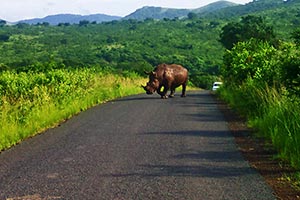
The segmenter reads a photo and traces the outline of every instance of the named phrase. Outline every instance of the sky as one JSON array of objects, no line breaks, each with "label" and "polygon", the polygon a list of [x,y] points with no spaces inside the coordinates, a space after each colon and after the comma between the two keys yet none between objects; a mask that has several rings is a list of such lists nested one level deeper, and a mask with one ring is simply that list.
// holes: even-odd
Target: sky
[{"label": "sky", "polygon": [[[9,22],[14,22],[25,19],[42,18],[49,15],[60,14],[79,14],[83,15],[96,14],[103,14],[119,16],[123,17],[130,14],[136,10],[144,6],[155,6],[173,8],[186,8],[190,9],[194,8],[198,8],[217,1],[218,0],[0,0],[0,18]],[[236,3],[243,4],[253,1],[251,0],[227,0]]]}]

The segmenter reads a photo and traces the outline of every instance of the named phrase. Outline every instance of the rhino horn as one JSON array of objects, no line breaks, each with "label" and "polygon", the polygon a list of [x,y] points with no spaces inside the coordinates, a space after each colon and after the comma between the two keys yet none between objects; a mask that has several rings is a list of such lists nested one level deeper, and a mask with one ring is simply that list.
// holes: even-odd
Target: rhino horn
[{"label": "rhino horn", "polygon": [[147,75],[149,75],[153,72],[150,72],[144,71],[144,73]]},{"label": "rhino horn", "polygon": [[149,72],[145,71],[143,72],[147,75],[156,75],[156,72],[153,71]]}]

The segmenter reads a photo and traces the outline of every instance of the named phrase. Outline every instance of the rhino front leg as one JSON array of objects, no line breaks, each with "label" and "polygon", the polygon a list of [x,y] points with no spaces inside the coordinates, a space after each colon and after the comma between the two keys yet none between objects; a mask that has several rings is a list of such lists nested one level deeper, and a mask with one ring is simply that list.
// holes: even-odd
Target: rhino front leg
[{"label": "rhino front leg", "polygon": [[175,88],[171,88],[171,92],[169,96],[171,98],[173,98],[175,93]]},{"label": "rhino front leg", "polygon": [[169,87],[163,86],[164,88],[162,92],[160,94],[162,99],[167,99],[168,98],[167,93],[169,89]]},{"label": "rhino front leg", "polygon": [[157,88],[157,92],[159,95],[163,95],[163,92],[161,90],[162,86],[159,86],[158,90]]},{"label": "rhino front leg", "polygon": [[162,99],[166,99],[167,98],[165,90],[165,86],[162,92],[161,89],[163,86],[159,86],[158,90],[157,88],[157,92],[161,97]]}]

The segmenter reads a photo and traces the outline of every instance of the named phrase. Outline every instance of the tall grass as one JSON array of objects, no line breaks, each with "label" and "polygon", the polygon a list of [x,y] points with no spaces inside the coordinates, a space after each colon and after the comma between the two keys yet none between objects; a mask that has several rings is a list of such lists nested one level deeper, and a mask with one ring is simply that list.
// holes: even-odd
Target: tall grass
[{"label": "tall grass", "polygon": [[300,107],[299,102],[293,101],[289,98],[287,96],[283,95],[276,90],[272,88],[268,88],[263,91],[258,91],[257,93],[263,101],[261,107],[261,115],[251,121],[251,124],[257,128],[258,128],[260,134],[265,137],[270,138],[273,144],[279,153],[279,157],[290,162],[293,167],[300,169]]},{"label": "tall grass", "polygon": [[300,102],[296,99],[293,100],[285,94],[284,89],[278,89],[267,87],[256,87],[250,84],[246,86],[242,86],[234,88],[223,88],[220,91],[220,95],[230,103],[234,107],[240,111],[248,118],[250,126],[251,126],[258,130],[257,135],[266,138],[270,140],[279,153],[280,158],[289,162],[295,169],[300,169]]},{"label": "tall grass", "polygon": [[99,103],[119,97],[142,92],[140,85],[147,81],[132,73],[125,75],[118,75],[99,70],[91,69],[78,69],[74,70],[62,69],[59,69],[46,72],[27,72],[17,73],[12,71],[0,72],[0,151],[5,149],[21,141],[25,138],[32,136],[43,131],[43,130],[56,125],[63,120],[67,119],[79,112]]}]

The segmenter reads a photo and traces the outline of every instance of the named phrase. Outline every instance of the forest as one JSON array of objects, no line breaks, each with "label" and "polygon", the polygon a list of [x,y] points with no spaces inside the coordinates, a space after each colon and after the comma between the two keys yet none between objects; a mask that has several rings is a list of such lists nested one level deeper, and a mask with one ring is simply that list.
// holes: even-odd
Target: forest
[{"label": "forest", "polygon": [[[126,20],[107,22],[99,24],[87,21],[82,21],[78,24],[61,23],[57,26],[51,26],[46,23],[31,25],[22,23],[12,26],[2,25],[0,29],[0,70],[13,69],[20,71],[27,71],[32,70],[37,71],[52,68],[102,67],[122,71],[134,71],[142,75],[144,70],[148,70],[160,63],[180,63],[189,69],[192,83],[199,87],[206,88],[210,87],[210,82],[218,76],[224,50],[219,40],[219,35],[223,26],[228,22],[228,18],[232,21],[238,21],[240,16],[231,20],[231,13],[238,12],[234,10],[225,14],[221,12],[215,17],[204,17],[193,15],[183,19],[168,19],[160,20],[148,19],[140,21],[130,19]],[[278,25],[273,27],[280,40],[290,40],[290,35],[300,22],[298,18],[299,12],[294,5],[284,6],[257,13],[264,18],[267,24]],[[277,0],[255,2],[260,5],[260,9],[265,8],[261,2],[277,2]],[[220,19],[219,15],[226,15],[225,19]],[[271,6],[267,3],[265,7]],[[256,7],[250,4],[251,8]]]},{"label": "forest", "polygon": [[[38,133],[48,127],[52,127],[60,121],[91,106],[109,99],[140,92],[139,83],[145,82],[144,71],[149,71],[161,63],[175,63],[183,65],[189,70],[191,86],[209,89],[214,81],[221,80],[225,83],[219,94],[249,119],[249,125],[257,128],[262,136],[272,140],[283,160],[288,160],[294,168],[300,169],[300,121],[299,97],[300,91],[300,28],[300,2],[293,0],[286,1],[276,0],[258,0],[243,6],[232,7],[204,15],[189,13],[186,18],[180,18],[156,20],[149,18],[142,20],[129,19],[99,23],[82,20],[79,24],[61,23],[54,27],[46,23],[31,25],[21,23],[9,26],[5,21],[0,21],[0,124],[0,150],[8,148],[25,138]],[[46,118],[42,118],[44,112],[50,113]],[[57,111],[65,113],[60,115]]]},{"label": "forest", "polygon": [[[217,75],[219,67],[222,61],[222,47],[216,39],[219,28],[208,20],[168,20],[158,21],[149,19],[142,22],[134,20],[119,21],[115,21],[99,24],[95,24],[87,22],[82,22],[77,25],[61,24],[58,26],[50,26],[43,24],[32,26],[25,24],[19,24],[15,26],[6,26],[1,28],[0,35],[0,46],[2,53],[0,58],[2,70],[9,69],[13,69],[19,71],[34,71],[47,70],[50,68],[64,68],[93,67],[108,68],[120,71],[134,71],[142,75],[144,70],[150,71],[155,65],[163,62],[170,63],[179,63],[185,66],[190,70],[191,76],[196,78],[196,74],[204,74]],[[203,87],[205,83],[199,83]]]}]

